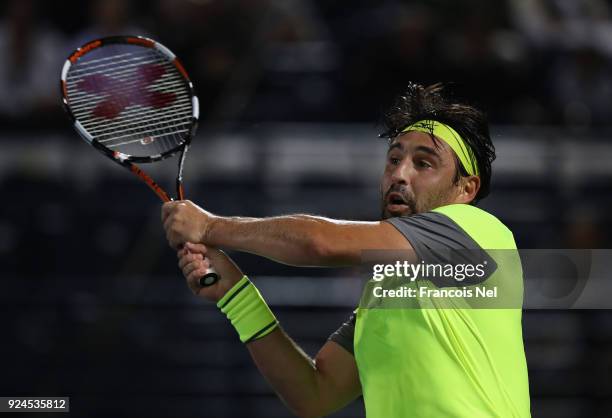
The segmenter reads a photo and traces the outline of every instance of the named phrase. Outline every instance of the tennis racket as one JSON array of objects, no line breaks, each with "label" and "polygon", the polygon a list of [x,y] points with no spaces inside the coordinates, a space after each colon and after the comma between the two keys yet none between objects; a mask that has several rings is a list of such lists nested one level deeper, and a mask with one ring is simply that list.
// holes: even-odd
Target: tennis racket
[{"label": "tennis racket", "polygon": [[[116,36],[94,40],[75,50],[64,63],[61,74],[61,93],[64,107],[73,122],[74,127],[84,140],[105,155],[137,176],[149,186],[164,203],[173,199],[147,174],[135,163],[151,163],[165,159],[179,153],[176,187],[177,199],[184,200],[182,173],[186,155],[196,130],[199,116],[199,103],[192,83],[182,64],[169,49],[157,42],[147,38],[135,36]],[[212,268],[200,280],[201,286],[210,286],[218,281],[219,276]]]}]

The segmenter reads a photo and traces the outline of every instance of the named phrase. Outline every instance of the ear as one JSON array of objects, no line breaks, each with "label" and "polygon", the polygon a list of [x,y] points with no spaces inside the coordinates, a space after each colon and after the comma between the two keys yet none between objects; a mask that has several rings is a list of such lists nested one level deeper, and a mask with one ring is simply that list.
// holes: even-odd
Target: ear
[{"label": "ear", "polygon": [[457,199],[457,203],[464,203],[466,204],[472,202],[475,198],[480,188],[480,177],[473,175],[466,177],[462,177],[459,183],[459,189]]}]

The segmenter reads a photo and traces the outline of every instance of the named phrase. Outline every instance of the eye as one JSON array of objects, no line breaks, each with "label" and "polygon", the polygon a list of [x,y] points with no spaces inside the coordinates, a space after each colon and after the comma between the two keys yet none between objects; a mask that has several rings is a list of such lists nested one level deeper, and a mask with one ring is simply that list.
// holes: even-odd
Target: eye
[{"label": "eye", "polygon": [[401,160],[399,158],[392,156],[390,157],[389,158],[389,163],[392,165],[397,165],[399,164]]},{"label": "eye", "polygon": [[428,161],[424,160],[418,160],[417,162],[417,166],[421,168],[431,168],[432,166]]}]

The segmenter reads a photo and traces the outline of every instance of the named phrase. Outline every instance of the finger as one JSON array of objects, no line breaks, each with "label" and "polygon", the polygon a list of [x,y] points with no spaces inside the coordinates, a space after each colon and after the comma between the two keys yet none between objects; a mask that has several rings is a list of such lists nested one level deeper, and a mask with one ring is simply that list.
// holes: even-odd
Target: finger
[{"label": "finger", "polygon": [[177,250],[181,247],[182,243],[178,237],[175,238],[175,234],[168,234],[168,240],[170,247],[176,250]]},{"label": "finger", "polygon": [[176,226],[176,222],[180,222],[181,216],[181,207],[185,205],[180,202],[172,201],[164,204],[163,207],[167,208],[164,213],[166,214],[163,218],[163,226],[165,231],[167,232],[172,230],[173,226]]},{"label": "finger", "polygon": [[197,274],[197,270],[188,275],[186,278],[187,284],[191,291],[197,296],[202,288],[199,284],[199,277]]},{"label": "finger", "polygon": [[182,267],[181,271],[184,277],[188,277],[190,273],[199,268],[199,264],[195,262],[191,262],[186,264]]},{"label": "finger", "polygon": [[181,259],[180,258],[190,253],[192,253],[192,251],[190,251],[183,245],[177,249],[177,258]]},{"label": "finger", "polygon": [[202,275],[204,275],[206,271],[210,268],[210,263],[206,260],[198,260],[191,263],[188,263],[183,270],[183,273],[185,277],[187,277],[193,272],[197,270],[202,272]]},{"label": "finger", "polygon": [[176,250],[178,250],[178,245],[176,244],[176,240],[174,239],[174,235],[172,232],[168,231],[166,233],[166,238],[170,247]]},{"label": "finger", "polygon": [[188,286],[192,291],[196,295],[204,288],[199,284],[199,279],[205,275],[207,269],[201,268],[202,269],[197,269],[191,272],[186,278]]},{"label": "finger", "polygon": [[180,269],[182,270],[184,266],[191,262],[198,261],[203,261],[204,259],[203,255],[195,253],[188,253],[179,258],[179,262],[178,264]]},{"label": "finger", "polygon": [[172,201],[168,202],[164,202],[166,203],[162,204],[161,211],[161,219],[164,223],[166,219],[169,215],[173,209],[176,202]]},{"label": "finger", "polygon": [[202,262],[200,261],[194,261],[189,263],[188,263],[182,268],[182,272],[185,277],[188,277],[193,271],[197,270],[202,266]]},{"label": "finger", "polygon": [[170,212],[169,212],[163,221],[163,227],[166,232],[169,232],[176,221],[175,216],[173,216],[174,211]]},{"label": "finger", "polygon": [[187,264],[188,264],[193,261],[194,260],[192,260],[186,256],[180,258],[178,264],[179,269],[183,270]]},{"label": "finger", "polygon": [[204,244],[187,242],[185,244],[185,248],[187,248],[190,252],[197,253],[206,254],[207,250],[207,248]]}]

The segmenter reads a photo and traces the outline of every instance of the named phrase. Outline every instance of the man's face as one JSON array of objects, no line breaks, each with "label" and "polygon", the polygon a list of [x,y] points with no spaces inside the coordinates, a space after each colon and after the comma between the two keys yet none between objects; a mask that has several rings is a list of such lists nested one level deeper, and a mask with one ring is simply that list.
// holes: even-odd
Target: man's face
[{"label": "man's face", "polygon": [[456,160],[450,147],[444,141],[438,140],[435,145],[430,135],[422,132],[410,131],[395,138],[388,149],[384,173],[381,184],[381,203],[383,219],[400,216],[407,216],[428,211],[437,207],[452,203],[459,193],[459,186],[453,183],[456,171]]}]

